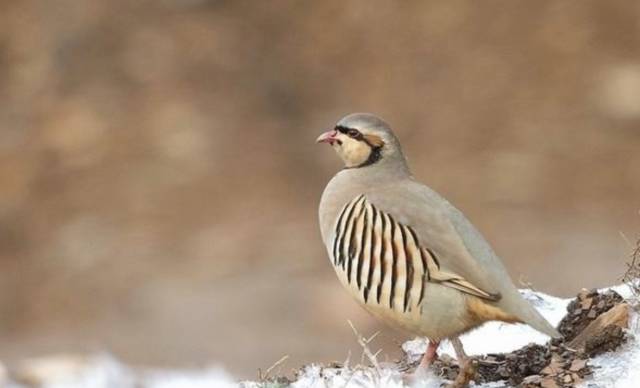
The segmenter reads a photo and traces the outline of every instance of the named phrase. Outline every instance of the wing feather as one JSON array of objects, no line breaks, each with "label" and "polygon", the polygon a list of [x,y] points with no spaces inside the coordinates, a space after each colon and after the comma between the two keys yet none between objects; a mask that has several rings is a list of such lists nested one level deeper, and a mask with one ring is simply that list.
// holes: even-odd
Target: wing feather
[{"label": "wing feather", "polygon": [[[385,217],[398,223],[397,229],[403,232],[405,229],[410,230],[415,243],[419,248],[426,264],[427,274],[426,279],[431,282],[441,284],[471,295],[494,302],[500,300],[501,296],[500,292],[490,292],[485,290],[458,274],[441,268],[438,258],[434,252],[429,246],[429,241],[425,239],[421,239],[419,235],[412,231],[413,226],[398,222],[394,215],[383,210],[379,210]],[[370,201],[365,197],[365,206],[371,205],[375,207],[379,205],[368,202]],[[407,287],[406,292],[408,292],[413,287]],[[392,300],[393,298],[393,285],[392,287]],[[405,240],[407,236],[403,234]],[[393,248],[395,244],[391,244]]]}]

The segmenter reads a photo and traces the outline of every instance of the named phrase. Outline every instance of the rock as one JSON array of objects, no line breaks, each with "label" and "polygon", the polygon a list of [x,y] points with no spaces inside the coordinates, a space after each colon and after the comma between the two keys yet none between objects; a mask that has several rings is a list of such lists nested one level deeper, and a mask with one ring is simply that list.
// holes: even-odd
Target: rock
[{"label": "rock", "polygon": [[577,359],[572,362],[570,367],[569,370],[573,372],[577,372],[585,368],[587,363],[587,360],[586,360]]},{"label": "rock", "polygon": [[569,347],[579,350],[584,350],[586,342],[591,338],[593,338],[603,332],[607,326],[614,325],[620,328],[627,328],[629,319],[629,306],[625,303],[621,303],[600,316],[593,321],[584,329],[569,343]]},{"label": "rock", "polygon": [[586,299],[587,298],[590,291],[587,289],[583,288],[578,294],[577,297],[581,301]]},{"label": "rock", "polygon": [[504,378],[508,378],[511,374],[509,370],[504,366],[500,366],[497,370],[497,374]]},{"label": "rock", "polygon": [[541,373],[545,375],[555,376],[563,370],[561,363],[556,359],[553,359],[551,363],[542,370]]},{"label": "rock", "polygon": [[621,327],[614,324],[606,326],[602,332],[588,339],[585,345],[585,352],[591,357],[607,352],[616,350],[625,340],[625,334]]},{"label": "rock", "polygon": [[541,382],[540,386],[543,388],[559,388],[554,378],[548,377]]},{"label": "rock", "polygon": [[608,291],[603,293],[599,293],[595,290],[590,291],[582,290],[578,295],[567,307],[568,314],[563,318],[558,327],[558,329],[564,337],[565,341],[571,341],[591,323],[595,319],[615,306],[623,302],[623,298],[614,291]]},{"label": "rock", "polygon": [[582,382],[582,378],[577,374],[575,373],[571,373],[571,375],[573,383],[577,385],[578,383]]},{"label": "rock", "polygon": [[[478,383],[482,383],[498,381],[508,381],[511,385],[516,386],[523,383],[524,379],[530,376],[540,375],[542,370],[551,362],[551,353],[548,347],[534,344],[530,344],[511,353],[499,355],[493,354],[480,359],[478,370],[478,374],[475,380]],[[490,361],[486,359],[490,357]]]},{"label": "rock", "polygon": [[541,383],[542,381],[542,376],[538,375],[531,375],[522,380],[522,384],[526,386],[527,385],[537,385]]}]

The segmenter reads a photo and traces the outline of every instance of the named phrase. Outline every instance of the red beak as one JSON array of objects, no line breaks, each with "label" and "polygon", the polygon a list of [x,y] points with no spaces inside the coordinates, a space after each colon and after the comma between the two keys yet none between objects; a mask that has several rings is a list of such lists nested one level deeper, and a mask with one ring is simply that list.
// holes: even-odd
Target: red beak
[{"label": "red beak", "polygon": [[327,143],[331,145],[333,145],[337,140],[336,136],[338,132],[336,130],[332,130],[324,133],[319,136],[316,140],[317,143]]}]

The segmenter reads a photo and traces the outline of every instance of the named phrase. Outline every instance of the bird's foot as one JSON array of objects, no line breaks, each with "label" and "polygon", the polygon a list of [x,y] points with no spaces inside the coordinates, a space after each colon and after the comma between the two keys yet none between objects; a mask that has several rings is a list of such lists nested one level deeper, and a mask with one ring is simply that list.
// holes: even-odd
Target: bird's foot
[{"label": "bird's foot", "polygon": [[419,383],[424,381],[428,379],[429,374],[431,373],[430,368],[435,360],[438,358],[437,349],[439,345],[439,341],[429,341],[427,348],[423,357],[420,363],[413,373],[408,373],[403,377],[403,381],[408,385],[413,387],[415,386],[419,386]]},{"label": "bird's foot", "polygon": [[470,381],[474,379],[476,375],[478,367],[478,363],[476,359],[467,358],[460,361],[459,364],[459,371],[458,375],[454,381],[446,388],[463,388],[468,387]]},{"label": "bird's foot", "polygon": [[436,378],[434,371],[427,367],[420,365],[411,373],[405,373],[402,380],[405,385],[411,387],[420,387],[430,380]]}]

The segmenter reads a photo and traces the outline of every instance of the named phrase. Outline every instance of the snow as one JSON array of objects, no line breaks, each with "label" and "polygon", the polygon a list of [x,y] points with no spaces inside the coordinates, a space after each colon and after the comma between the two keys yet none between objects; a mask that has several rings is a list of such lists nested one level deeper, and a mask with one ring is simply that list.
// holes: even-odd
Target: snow
[{"label": "snow", "polygon": [[399,388],[403,386],[402,381],[402,376],[396,371],[390,368],[382,368],[379,375],[373,368],[340,369],[334,368],[322,368],[318,366],[305,367],[302,376],[299,380],[292,384],[292,388],[324,388],[327,386],[334,386],[338,387],[353,386],[361,387],[366,386],[375,386],[395,388]]},{"label": "snow", "polygon": [[[461,337],[466,353],[470,355],[478,355],[490,353],[498,353],[511,352],[531,343],[544,344],[548,341],[549,337],[536,331],[531,327],[524,325],[516,325],[497,322],[490,322],[480,328]],[[528,290],[520,291],[526,299],[539,310],[552,325],[557,325],[566,313],[566,308],[570,300],[558,298],[541,293]],[[412,361],[418,360],[425,352],[427,343],[425,339],[420,338],[404,343],[402,348],[410,357]],[[455,354],[450,343],[446,342],[439,347],[439,353],[448,355],[455,358]]]},{"label": "snow", "polygon": [[[46,388],[224,388],[232,387],[255,388],[266,386],[257,382],[247,382],[237,383],[234,378],[218,366],[191,370],[142,370],[128,367],[106,353],[85,357],[62,356],[28,361],[29,368],[25,372],[31,379],[39,382],[39,387]],[[381,364],[379,370],[363,366],[336,368],[308,365],[300,370],[291,388],[355,388],[382,387],[397,388],[408,387],[433,388],[440,387],[443,382],[440,378],[429,372],[413,381],[405,381],[403,373],[396,369],[395,364]],[[594,377],[582,383],[581,388],[636,388],[640,379],[640,316],[634,311],[631,315],[629,334],[630,340],[618,351],[601,355],[589,361],[594,370]],[[512,325],[492,322],[462,337],[465,350],[472,355],[492,353],[510,352],[531,343],[544,344],[549,338],[524,325]],[[555,326],[565,314],[567,305],[571,300],[558,298],[524,289],[521,293]],[[421,338],[404,343],[403,348],[411,360],[419,360],[426,347],[426,342]],[[10,388],[25,388],[29,386],[6,381],[7,376],[0,363],[0,386]],[[629,287],[623,285],[611,288],[622,295],[626,299],[630,299],[633,295]],[[454,353],[450,343],[443,343],[439,351],[453,357]],[[492,388],[505,387],[504,382],[473,386],[479,388]]]},{"label": "snow", "polygon": [[0,378],[0,387],[13,388],[24,388],[35,386],[42,388],[226,388],[237,387],[237,382],[221,368],[214,366],[199,370],[182,371],[162,370],[135,370],[123,364],[108,354],[100,354],[95,356],[83,357],[63,355],[40,359],[30,360],[26,364],[17,374],[22,376],[22,380],[27,380],[28,384],[24,385],[13,382],[3,383]]}]

